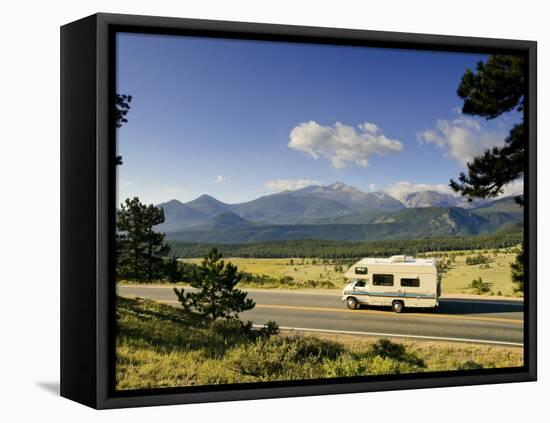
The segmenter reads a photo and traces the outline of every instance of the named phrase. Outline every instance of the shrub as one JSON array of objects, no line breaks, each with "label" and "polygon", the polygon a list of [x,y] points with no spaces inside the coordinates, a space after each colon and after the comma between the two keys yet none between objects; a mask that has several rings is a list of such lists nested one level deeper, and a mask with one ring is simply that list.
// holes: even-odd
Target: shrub
[{"label": "shrub", "polygon": [[472,370],[483,369],[483,367],[482,365],[471,360],[465,361],[467,362],[462,363],[458,366],[458,370]]},{"label": "shrub", "polygon": [[412,366],[425,367],[424,362],[414,354],[407,352],[406,345],[394,343],[387,339],[381,339],[374,344],[373,344],[369,351],[371,356],[394,360],[406,363],[412,365]]},{"label": "shrub", "polygon": [[400,344],[393,343],[387,339],[381,339],[371,347],[371,351],[373,355],[377,355],[382,357],[399,358],[406,354],[406,349],[404,345]]},{"label": "shrub", "polygon": [[478,255],[466,257],[466,262],[465,260],[466,265],[477,265],[489,263],[492,261],[489,257],[482,254],[476,254]]},{"label": "shrub", "polygon": [[226,356],[226,361],[229,367],[242,375],[252,376],[262,379],[272,379],[284,374],[293,378],[300,377],[301,368],[321,364],[328,361],[334,360],[344,353],[345,347],[341,344],[335,342],[312,337],[296,336],[286,336],[288,337],[259,338],[253,343],[239,346],[230,350]]},{"label": "shrub", "polygon": [[290,276],[284,276],[279,279],[279,283],[282,285],[294,286],[295,284],[294,278]]},{"label": "shrub", "polygon": [[334,360],[344,352],[345,348],[342,344],[337,342],[314,337],[305,336],[287,337],[287,339],[296,345],[296,356],[299,360],[312,359],[317,362],[325,359]]},{"label": "shrub", "polygon": [[425,366],[417,366],[414,364],[407,361],[401,361],[393,359],[388,357],[375,356],[368,359],[365,362],[367,370],[367,374],[376,375],[398,374],[403,373],[408,373],[416,371],[420,371]]},{"label": "shrub", "polygon": [[[239,286],[260,286],[264,288],[276,288],[280,287],[289,288],[334,288],[335,286],[331,281],[325,280],[315,280],[311,279],[304,281],[297,281],[291,276],[283,276],[278,278],[263,274],[256,274],[244,272]],[[295,272],[299,270],[294,267]]]},{"label": "shrub", "polygon": [[283,370],[286,359],[282,350],[279,346],[269,341],[262,340],[258,340],[252,344],[239,346],[230,350],[224,360],[231,369],[242,375],[246,375],[266,379],[278,372]]},{"label": "shrub", "polygon": [[263,327],[259,329],[258,334],[258,336],[266,338],[268,338],[279,333],[279,328],[278,324],[274,321],[268,321]]},{"label": "shrub", "polygon": [[484,294],[490,292],[490,287],[492,284],[483,281],[481,277],[480,277],[476,279],[475,279],[470,283],[469,288],[474,289],[475,293],[479,295]]},{"label": "shrub", "polygon": [[367,374],[367,369],[363,360],[359,360],[354,356],[349,353],[346,353],[339,356],[334,361],[325,361],[323,364],[323,371],[326,377],[347,377]]},{"label": "shrub", "polygon": [[237,319],[219,319],[221,320],[210,321],[208,327],[212,333],[225,338],[232,337],[237,337],[250,334],[252,330],[252,322],[248,321],[246,323],[241,321]]}]

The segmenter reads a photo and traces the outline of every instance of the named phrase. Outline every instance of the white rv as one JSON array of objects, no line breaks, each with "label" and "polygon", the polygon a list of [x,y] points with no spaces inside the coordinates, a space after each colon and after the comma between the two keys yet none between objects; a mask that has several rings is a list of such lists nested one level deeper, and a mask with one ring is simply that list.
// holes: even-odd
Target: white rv
[{"label": "white rv", "polygon": [[437,307],[440,290],[435,259],[417,259],[406,256],[401,255],[388,258],[365,258],[359,261],[349,268],[344,275],[345,278],[352,281],[344,287],[342,300],[351,309],[356,309],[363,305],[391,306],[395,312],[399,313],[406,307],[433,308]]}]

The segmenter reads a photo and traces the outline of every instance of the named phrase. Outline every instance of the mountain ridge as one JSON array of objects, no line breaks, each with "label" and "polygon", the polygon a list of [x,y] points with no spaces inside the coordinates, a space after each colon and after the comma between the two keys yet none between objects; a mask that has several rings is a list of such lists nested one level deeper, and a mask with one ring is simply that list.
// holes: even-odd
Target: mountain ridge
[{"label": "mountain ridge", "polygon": [[497,218],[493,219],[489,216],[480,216],[471,211],[456,207],[450,208],[430,208],[408,209],[386,214],[394,217],[366,223],[293,224],[295,225],[257,224],[248,222],[233,226],[227,227],[220,225],[205,225],[167,234],[167,239],[177,241],[199,242],[236,243],[307,239],[355,241],[365,241],[389,239],[409,239],[449,235],[456,236],[464,236],[491,233],[511,225],[515,222],[508,219],[500,220],[501,214],[496,214]]},{"label": "mountain ridge", "polygon": [[333,239],[380,239],[395,237],[427,236],[443,234],[476,234],[494,230],[522,220],[522,209],[510,199],[500,199],[472,208],[459,207],[449,199],[450,195],[428,190],[418,193],[410,193],[405,205],[383,191],[365,193],[340,181],[327,186],[317,185],[265,195],[243,203],[228,204],[206,194],[186,203],[174,199],[158,205],[165,210],[165,222],[155,228],[166,233],[168,239],[197,240],[204,242],[248,242],[275,239],[296,239],[296,236]]}]

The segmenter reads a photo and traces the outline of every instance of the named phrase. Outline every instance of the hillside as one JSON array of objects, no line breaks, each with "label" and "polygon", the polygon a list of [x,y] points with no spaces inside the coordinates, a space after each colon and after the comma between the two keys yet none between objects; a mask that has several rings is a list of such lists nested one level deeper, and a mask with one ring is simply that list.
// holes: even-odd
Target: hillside
[{"label": "hillside", "polygon": [[219,201],[212,197],[207,195],[203,195],[188,203],[183,203],[177,200],[172,200],[158,205],[164,209],[165,219],[165,223],[157,226],[157,229],[164,232],[172,232],[206,222],[211,218],[216,215],[229,210],[228,205]]},{"label": "hillside", "polygon": [[233,205],[230,209],[240,216],[252,222],[260,223],[283,224],[289,224],[298,223],[305,220],[325,217],[349,215],[355,212],[345,204],[328,198],[319,197],[311,193],[291,191],[286,191],[280,193],[261,197],[255,200],[241,204]]},{"label": "hillside", "polygon": [[474,209],[474,212],[480,215],[484,215],[496,213],[506,214],[508,215],[515,216],[522,219],[524,210],[516,201],[515,196],[507,197],[491,201],[491,202],[478,207]]},{"label": "hillside", "polygon": [[167,239],[172,240],[198,242],[233,243],[242,243],[283,240],[314,239],[360,241],[391,239],[408,239],[448,235],[473,235],[492,232],[508,225],[511,221],[498,214],[498,219],[483,217],[469,211],[459,208],[425,208],[421,209],[407,209],[402,211],[370,217],[372,223],[337,223],[315,224],[277,225],[259,225],[240,220],[238,225],[216,225],[214,221],[210,221],[207,225],[200,225],[180,231],[167,233]]}]

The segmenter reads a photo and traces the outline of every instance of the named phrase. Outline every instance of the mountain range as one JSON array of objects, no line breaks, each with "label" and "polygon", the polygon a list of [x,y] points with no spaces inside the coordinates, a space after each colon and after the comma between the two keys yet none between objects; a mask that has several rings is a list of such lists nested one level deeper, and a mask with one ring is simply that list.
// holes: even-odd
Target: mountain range
[{"label": "mountain range", "polygon": [[251,201],[235,204],[224,203],[206,194],[186,203],[174,200],[159,204],[164,209],[165,222],[155,228],[166,233],[167,239],[195,242],[212,242],[225,243],[296,239],[322,239],[345,240],[399,239],[443,235],[469,235],[494,231],[508,225],[521,222],[523,209],[510,197],[483,203],[472,208],[465,208],[462,199],[436,191],[425,191],[407,194],[401,201],[382,191],[367,193],[340,182],[326,186],[312,185],[298,190],[286,191],[260,197]]}]

